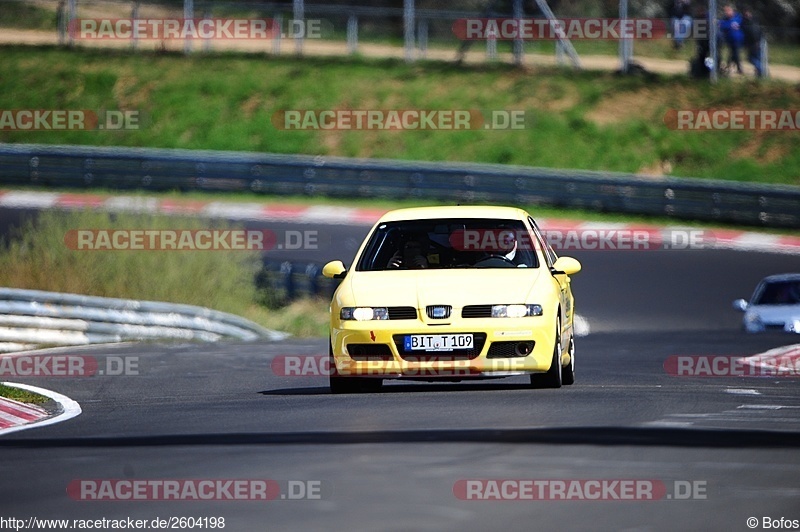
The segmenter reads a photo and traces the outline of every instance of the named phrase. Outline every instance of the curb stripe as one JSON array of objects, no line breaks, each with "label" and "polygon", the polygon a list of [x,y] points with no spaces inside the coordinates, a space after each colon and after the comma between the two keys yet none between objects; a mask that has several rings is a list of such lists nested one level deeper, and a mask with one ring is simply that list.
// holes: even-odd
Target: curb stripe
[{"label": "curb stripe", "polygon": [[[52,417],[48,417],[46,412],[44,417],[36,421],[9,427],[0,427],[0,435],[38,427],[46,426],[68,420],[81,414],[82,410],[80,406],[77,402],[66,396],[53,391],[25,384],[7,382],[3,382],[4,385],[25,390],[45,396],[58,403],[61,408],[61,413]],[[2,399],[2,401],[10,401],[7,399]]]}]

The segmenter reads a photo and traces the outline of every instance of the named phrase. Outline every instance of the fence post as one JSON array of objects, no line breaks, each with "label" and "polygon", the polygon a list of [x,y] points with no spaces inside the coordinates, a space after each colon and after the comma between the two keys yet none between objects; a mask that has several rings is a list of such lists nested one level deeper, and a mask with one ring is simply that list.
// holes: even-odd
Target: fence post
[{"label": "fence post", "polygon": [[769,78],[769,52],[767,39],[763,36],[760,42],[760,55],[762,66],[762,78]]},{"label": "fence post", "polygon": [[66,19],[68,31],[68,42],[70,47],[74,46],[74,39],[73,22],[76,17],[76,7],[77,0],[68,0],[68,10]]},{"label": "fence post", "polygon": [[414,0],[404,0],[404,38],[405,60],[407,62],[412,62],[414,58],[415,37],[414,35],[415,29],[414,25],[415,17],[415,7]]},{"label": "fence post", "polygon": [[285,301],[292,301],[295,295],[295,291],[293,275],[293,264],[288,261],[281,263],[280,271],[284,292]]},{"label": "fence post", "polygon": [[[628,54],[628,49],[627,42],[630,37],[627,32],[623,30],[620,34],[619,49],[620,68],[621,72],[627,74],[629,70],[629,64],[630,58]],[[619,17],[622,28],[624,27],[625,21],[628,17],[628,0],[620,0],[619,7]]]},{"label": "fence post", "polygon": [[516,21],[517,32],[513,42],[513,63],[518,66],[522,65],[523,53],[523,41],[521,37],[521,32],[519,28],[522,26],[521,21],[523,14],[522,0],[513,0],[513,16]]},{"label": "fence post", "polygon": [[709,49],[712,65],[711,64],[710,79],[711,83],[716,83],[718,79],[719,64],[718,57],[719,56],[717,42],[718,25],[717,24],[717,5],[716,0],[708,0],[708,27]]},{"label": "fence post", "polygon": [[320,294],[319,285],[319,278],[320,270],[318,266],[313,263],[309,263],[305,270],[305,275],[308,281],[308,291],[310,296],[317,296]]},{"label": "fence post", "polygon": [[273,32],[272,53],[275,55],[280,55],[281,47],[282,34],[283,20],[283,16],[280,12],[275,14],[273,18],[273,25],[272,23]]},{"label": "fence post", "polygon": [[487,37],[486,46],[487,59],[491,60],[495,60],[497,57],[497,35],[493,28],[489,30],[486,36]]},{"label": "fence post", "polygon": [[419,56],[426,59],[428,44],[428,20],[423,18],[419,20],[418,27],[418,38],[417,36],[419,47]]},{"label": "fence post", "polygon": [[[138,16],[140,4],[139,0],[136,0],[132,6],[131,17],[134,20],[138,19]],[[131,44],[132,49],[135,50],[138,48],[138,43],[137,32],[133,31],[132,33]]]},{"label": "fence post", "polygon": [[347,48],[349,54],[354,54],[357,52],[358,40],[358,20],[355,14],[351,13],[348,18],[347,27]]},{"label": "fence post", "polygon": [[[184,0],[184,20],[194,19],[194,7],[193,0]],[[192,50],[192,39],[190,36],[186,36],[184,44],[184,53],[188,55]]]},{"label": "fence post", "polygon": [[[299,23],[304,25],[304,0],[293,0],[293,19],[290,26],[294,32],[295,25]],[[300,32],[300,36],[292,35],[295,40],[295,53],[302,56],[304,43],[304,35],[305,31],[304,30]]]}]

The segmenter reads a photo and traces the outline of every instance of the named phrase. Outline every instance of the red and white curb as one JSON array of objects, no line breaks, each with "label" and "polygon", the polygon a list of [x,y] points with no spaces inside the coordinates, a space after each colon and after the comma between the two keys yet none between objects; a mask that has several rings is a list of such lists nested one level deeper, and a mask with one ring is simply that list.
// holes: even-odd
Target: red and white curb
[{"label": "red and white curb", "polygon": [[[326,205],[310,206],[303,205],[225,202],[165,199],[137,196],[109,196],[75,193],[58,193],[35,191],[0,190],[0,207],[36,209],[94,209],[110,211],[188,215],[239,220],[289,222],[341,225],[373,225],[387,209],[359,208]],[[604,231],[637,232],[702,231],[705,235],[704,248],[800,254],[800,236],[772,234],[749,231],[709,228],[701,229],[682,226],[661,226],[633,223],[616,223],[552,219],[538,219],[540,226],[547,231],[578,232]]]},{"label": "red and white curb", "polygon": [[800,344],[794,344],[769,350],[765,352],[742,358],[741,361],[764,370],[771,375],[800,376]]},{"label": "red and white curb", "polygon": [[24,384],[4,382],[5,386],[22,389],[45,396],[59,404],[61,412],[54,416],[39,406],[22,403],[8,398],[0,398],[0,436],[6,434],[22,430],[41,427],[68,420],[79,415],[82,411],[79,404],[70,398],[56,392],[33,386]]}]

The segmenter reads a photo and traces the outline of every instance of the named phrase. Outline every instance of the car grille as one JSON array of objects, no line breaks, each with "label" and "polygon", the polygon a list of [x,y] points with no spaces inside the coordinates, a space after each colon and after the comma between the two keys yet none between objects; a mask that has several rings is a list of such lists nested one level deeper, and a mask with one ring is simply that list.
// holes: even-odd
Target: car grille
[{"label": "car grille", "polygon": [[764,326],[765,330],[770,330],[781,331],[785,330],[785,324],[765,324]]},{"label": "car grille", "polygon": [[426,307],[426,313],[429,319],[446,319],[450,317],[452,311],[452,307],[448,305],[431,305]]},{"label": "car grille", "polygon": [[470,305],[463,307],[461,314],[462,318],[487,318],[491,317],[492,313],[492,305]]},{"label": "car grille", "polygon": [[486,333],[473,333],[474,347],[471,349],[447,351],[430,351],[424,350],[406,351],[404,345],[404,339],[406,335],[400,334],[393,335],[393,340],[398,352],[402,359],[416,361],[439,361],[470,360],[476,358],[480,353],[486,341]]},{"label": "car grille", "polygon": [[394,358],[389,345],[383,344],[347,344],[346,346],[349,356],[354,360],[364,361],[379,360],[390,360]]},{"label": "car grille", "polygon": [[[500,342],[492,342],[487,353],[487,359],[508,358],[523,358],[531,353],[535,344],[533,341],[526,341],[522,342],[512,341],[504,341]],[[529,349],[526,354],[519,354],[516,349],[519,343],[528,344]]]},{"label": "car grille", "polygon": [[397,306],[395,307],[388,307],[388,315],[390,320],[417,319],[417,312],[414,307],[406,306]]}]

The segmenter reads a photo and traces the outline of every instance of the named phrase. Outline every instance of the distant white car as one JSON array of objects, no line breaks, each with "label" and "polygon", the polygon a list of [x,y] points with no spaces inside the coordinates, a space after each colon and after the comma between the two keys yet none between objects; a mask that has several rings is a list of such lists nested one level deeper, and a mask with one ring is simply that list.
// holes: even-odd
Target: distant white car
[{"label": "distant white car", "polygon": [[800,334],[800,274],[781,274],[766,277],[757,286],[749,302],[744,299],[733,301],[734,308],[744,312],[743,325],[744,330],[748,332],[761,332],[769,330],[780,330]]}]

